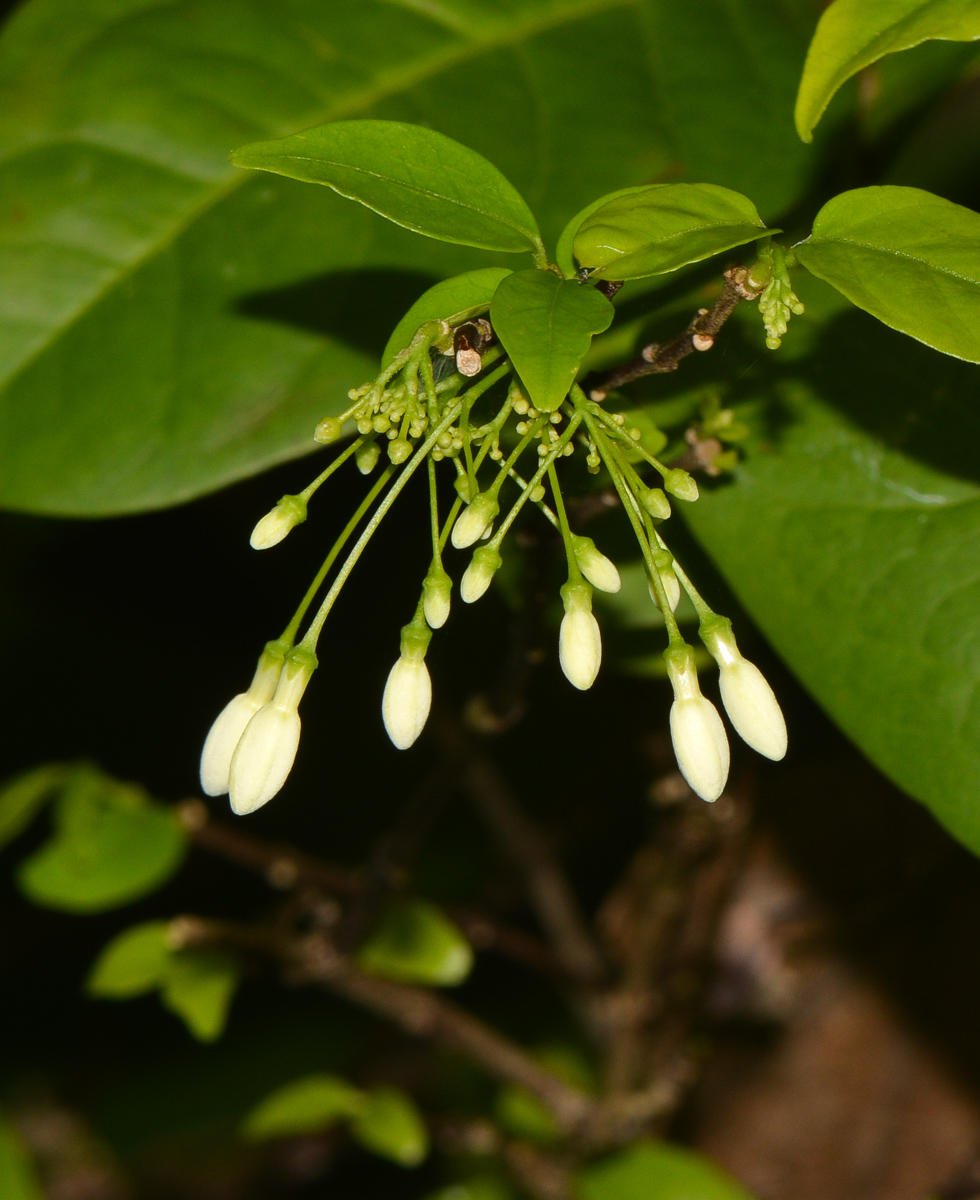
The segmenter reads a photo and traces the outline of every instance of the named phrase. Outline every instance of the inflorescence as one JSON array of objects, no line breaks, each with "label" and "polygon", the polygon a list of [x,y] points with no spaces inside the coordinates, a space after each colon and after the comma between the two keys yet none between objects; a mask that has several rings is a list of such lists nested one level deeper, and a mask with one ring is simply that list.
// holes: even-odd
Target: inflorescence
[{"label": "inflorescence", "polygon": [[[581,451],[592,474],[606,467],[643,555],[652,600],[663,613],[669,643],[663,657],[675,693],[669,722],[679,768],[694,791],[710,802],[723,792],[729,769],[729,744],[719,712],[700,690],[693,651],[680,632],[675,613],[683,588],[697,610],[700,638],[719,666],[721,698],[733,727],[750,746],[770,759],[782,759],[788,741],[780,706],[759,669],[740,655],[729,620],[712,612],[666,546],[659,529],[671,514],[670,496],[687,502],[698,499],[697,483],[686,470],[668,467],[646,451],[623,414],[611,414],[574,384],[557,412],[540,412],[530,404],[480,309],[470,311],[426,324],[375,380],[351,391],[347,411],[319,422],[314,438],[325,445],[339,440],[346,422],[355,422],[358,435],[300,495],[286,496],[255,526],[250,543],[259,550],[274,546],[307,517],[307,504],[318,488],[351,457],[363,476],[378,476],[332,547],[283,634],[265,646],[249,689],[231,700],[212,725],[201,758],[201,785],[208,795],[230,794],[231,808],[240,815],[255,811],[280,791],[292,766],[300,737],[299,703],[317,665],[316,648],[324,623],[349,575],[392,504],[424,463],[429,476],[432,557],[414,616],[401,630],[400,656],[388,675],[382,705],[385,728],[397,748],[411,747],[425,726],[431,703],[431,679],[424,659],[433,633],[448,621],[453,583],[442,562],[447,543],[473,553],[459,583],[460,599],[471,604],[483,596],[501,565],[503,543],[526,504],[534,505],[561,534],[568,562],[558,649],[561,668],[574,687],[587,690],[596,679],[603,656],[600,629],[592,610],[593,589],[615,593],[622,585],[617,567],[586,537],[571,532],[559,481],[558,460]],[[435,464],[447,460],[455,477],[455,498],[447,513],[440,514]],[[340,556],[354,541],[299,641],[300,628]],[[655,472],[653,487],[640,476],[637,460]]]}]

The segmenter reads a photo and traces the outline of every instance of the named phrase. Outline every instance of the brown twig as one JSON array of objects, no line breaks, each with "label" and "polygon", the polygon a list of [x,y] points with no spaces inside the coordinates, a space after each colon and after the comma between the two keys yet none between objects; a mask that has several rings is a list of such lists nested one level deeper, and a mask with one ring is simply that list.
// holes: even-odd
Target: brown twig
[{"label": "brown twig", "polygon": [[707,351],[712,347],[715,338],[740,301],[756,299],[761,292],[749,286],[749,271],[745,266],[735,264],[724,271],[725,284],[720,295],[711,308],[701,308],[685,331],[666,344],[653,343],[645,347],[635,359],[586,381],[585,389],[593,401],[603,401],[610,391],[647,375],[675,371],[683,359],[695,351]]}]

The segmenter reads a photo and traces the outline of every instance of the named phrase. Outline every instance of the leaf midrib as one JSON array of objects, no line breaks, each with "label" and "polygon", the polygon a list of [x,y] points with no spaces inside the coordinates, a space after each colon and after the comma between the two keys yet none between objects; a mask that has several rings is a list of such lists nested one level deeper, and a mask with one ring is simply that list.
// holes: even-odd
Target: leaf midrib
[{"label": "leaf midrib", "polygon": [[[346,117],[410,88],[440,73],[494,50],[521,43],[543,32],[615,8],[640,8],[644,0],[580,0],[561,10],[516,23],[505,30],[501,26],[487,37],[447,48],[407,68],[394,71],[380,82],[326,108],[313,121],[285,134],[301,132],[305,128]],[[246,183],[255,183],[250,173],[231,176],[223,183],[210,190],[178,220],[116,274],[109,285],[94,292],[90,299],[76,309],[69,320],[60,325],[6,377],[0,380],[0,389],[5,389],[30,368],[68,330],[84,319],[104,298],[131,278],[148,262],[174,244],[197,220]],[[66,143],[82,140],[65,136]],[[155,160],[145,160],[158,167]]]},{"label": "leaf midrib", "polygon": [[952,269],[905,251],[865,242],[858,239],[839,236],[816,235],[800,244],[814,246],[824,243],[851,245],[885,255],[904,259],[924,266],[932,270],[975,286],[980,286],[980,279],[962,274]]}]

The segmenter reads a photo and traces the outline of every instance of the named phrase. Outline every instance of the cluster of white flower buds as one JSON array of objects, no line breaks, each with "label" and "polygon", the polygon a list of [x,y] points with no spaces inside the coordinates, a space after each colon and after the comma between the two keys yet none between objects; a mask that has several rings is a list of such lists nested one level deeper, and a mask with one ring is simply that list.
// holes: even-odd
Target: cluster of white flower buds
[{"label": "cluster of white flower buds", "polygon": [[[773,693],[757,668],[740,655],[728,621],[709,610],[662,541],[658,528],[671,514],[669,495],[688,502],[698,499],[698,485],[686,471],[664,465],[643,447],[640,432],[573,386],[559,412],[536,411],[513,376],[498,409],[479,424],[472,417],[480,398],[513,373],[499,346],[479,354],[450,319],[426,324],[375,380],[349,392],[351,408],[318,424],[315,439],[324,444],[339,440],[349,419],[359,434],[299,496],[286,496],[256,524],[250,543],[259,550],[273,547],[305,519],[312,494],[351,456],[361,474],[372,475],[380,460],[379,437],[388,440],[388,463],[341,534],[281,638],[266,645],[249,689],[229,702],[213,724],[201,757],[201,783],[207,795],[228,793],[235,813],[253,813],[281,789],[295,759],[300,733],[299,703],[316,666],[316,642],[330,609],[371,536],[415,471],[425,462],[429,475],[432,557],[414,617],[401,631],[400,655],[388,675],[382,702],[383,723],[394,746],[407,750],[421,735],[430,711],[433,685],[424,659],[434,630],[444,627],[450,615],[453,582],[442,561],[447,546],[472,553],[459,582],[461,600],[469,605],[484,597],[503,562],[501,544],[525,505],[536,505],[561,536],[569,566],[557,649],[561,667],[572,686],[584,691],[594,684],[602,662],[602,638],[592,607],[593,589],[613,594],[621,589],[620,572],[589,538],[571,531],[555,464],[582,445],[590,472],[606,467],[644,556],[651,598],[663,614],[669,641],[664,659],[675,696],[669,723],[680,769],[694,791],[709,802],[722,794],[729,771],[729,748],[722,719],[699,688],[694,652],[681,636],[674,613],[685,590],[699,614],[701,638],[719,666],[721,698],[734,727],[750,746],[773,760],[786,754],[786,727]],[[298,629],[341,552],[363,523],[363,529],[341,565],[303,639],[296,643]],[[440,518],[435,462],[452,460],[455,495],[449,512]],[[456,370],[436,381],[435,361],[456,352]],[[640,459],[659,473],[656,487],[641,478],[634,464]],[[501,520],[501,494],[505,484],[518,490]],[[526,480],[517,469],[524,454],[532,463]],[[554,510],[545,502],[547,479],[553,492]]]}]

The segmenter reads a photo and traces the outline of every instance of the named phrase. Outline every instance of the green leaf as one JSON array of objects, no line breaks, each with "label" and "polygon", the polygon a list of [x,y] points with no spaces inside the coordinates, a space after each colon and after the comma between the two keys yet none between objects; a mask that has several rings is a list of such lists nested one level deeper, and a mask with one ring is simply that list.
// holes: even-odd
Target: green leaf
[{"label": "green leaf", "polygon": [[35,1174],[30,1157],[20,1138],[8,1120],[0,1116],[0,1195],[5,1200],[44,1200],[44,1195]]},{"label": "green leaf", "polygon": [[422,325],[430,321],[444,319],[471,308],[489,304],[500,281],[512,272],[506,268],[491,267],[470,271],[440,282],[429,289],[416,301],[394,329],[382,355],[382,365],[387,365],[399,351],[408,346],[413,336]]},{"label": "green leaf", "polygon": [[615,311],[608,300],[593,287],[562,279],[553,273],[531,269],[512,274],[499,285],[491,304],[491,320],[495,331],[519,375],[534,406],[544,412],[554,411],[562,403],[591,344],[592,336],[609,327]]},{"label": "green leaf", "polygon": [[297,180],[322,184],[412,231],[442,241],[511,253],[541,248],[540,231],[525,201],[499,170],[475,151],[430,128],[393,121],[359,120],[328,123],[288,137],[241,147],[231,155],[235,166],[266,171]]},{"label": "green leaf", "polygon": [[0,847],[5,846],[17,837],[64,782],[72,768],[57,764],[50,764],[33,769],[15,778],[0,789]]},{"label": "green leaf", "polygon": [[95,998],[129,999],[154,990],[166,980],[173,955],[167,943],[168,922],[152,921],[128,928],[106,945],[94,965],[86,982],[86,991]]},{"label": "green leaf", "polygon": [[240,977],[239,965],[233,955],[219,951],[187,950],[173,954],[162,985],[161,1001],[166,1008],[182,1019],[193,1036],[204,1043],[214,1041],[221,1035],[226,1023],[229,1006]]},{"label": "green leaf", "polygon": [[812,141],[812,132],[835,92],[853,75],[886,55],[911,48],[929,39],[971,41],[980,38],[980,0],[835,0],[821,17],[809,49],[796,103],[795,117],[798,134],[806,142]]},{"label": "green leaf", "polygon": [[805,5],[764,0],[707,0],[698,6],[641,0],[521,0],[479,7],[452,0],[434,6],[363,0],[285,6],[272,0],[210,0],[189,19],[179,7],[136,0],[27,0],[4,26],[0,46],[0,333],[0,504],[19,509],[86,516],[169,506],[314,449],[311,433],[319,418],[344,410],[347,390],[372,375],[390,329],[428,282],[486,264],[482,252],[419,238],[324,188],[230,166],[227,156],[237,145],[289,135],[323,122],[362,117],[426,122],[493,161],[531,202],[548,238],[602,191],[685,176],[736,187],[772,214],[797,202],[813,168],[788,119],[805,48]]},{"label": "green leaf", "polygon": [[420,1164],[428,1154],[429,1140],[425,1124],[414,1102],[402,1091],[392,1088],[378,1088],[369,1094],[361,1111],[350,1122],[350,1133],[367,1149],[404,1167],[414,1167]]},{"label": "green leaf", "polygon": [[752,1200],[750,1194],[711,1160],[692,1151],[677,1146],[646,1141],[639,1142],[582,1172],[578,1182],[578,1190],[581,1200]]},{"label": "green leaf", "polygon": [[340,1077],[326,1074],[315,1074],[292,1082],[276,1090],[259,1103],[246,1118],[243,1127],[244,1135],[255,1140],[315,1132],[328,1128],[339,1120],[353,1117],[365,1107],[365,1094]]},{"label": "green leaf", "polygon": [[575,279],[578,275],[578,268],[573,255],[574,238],[585,219],[614,199],[635,194],[649,190],[649,184],[635,187],[621,189],[598,198],[584,207],[567,223],[558,240],[555,260],[566,278]]},{"label": "green leaf", "polygon": [[843,193],[826,204],[817,215],[811,237],[794,248],[800,262],[815,275],[833,285],[849,299],[887,324],[945,353],[973,362],[980,362],[980,214],[914,188],[888,186],[859,189]]},{"label": "green leaf", "polygon": [[451,986],[461,983],[473,968],[473,955],[471,947],[455,925],[435,906],[427,902],[415,900],[400,904],[388,911],[359,951],[357,957],[360,966],[371,973],[400,981],[436,986]]},{"label": "green leaf", "polygon": [[778,231],[767,230],[751,200],[727,188],[709,184],[664,184],[631,194],[622,194],[595,210],[582,223],[573,239],[574,256],[582,265],[591,269],[593,278],[630,279],[665,273]]},{"label": "green leaf", "polygon": [[55,835],[17,868],[17,880],[22,891],[37,904],[74,913],[98,912],[132,902],[159,887],[179,868],[185,851],[186,837],[168,809],[150,802],[140,789],[122,785],[89,768],[75,774],[55,808]]}]

